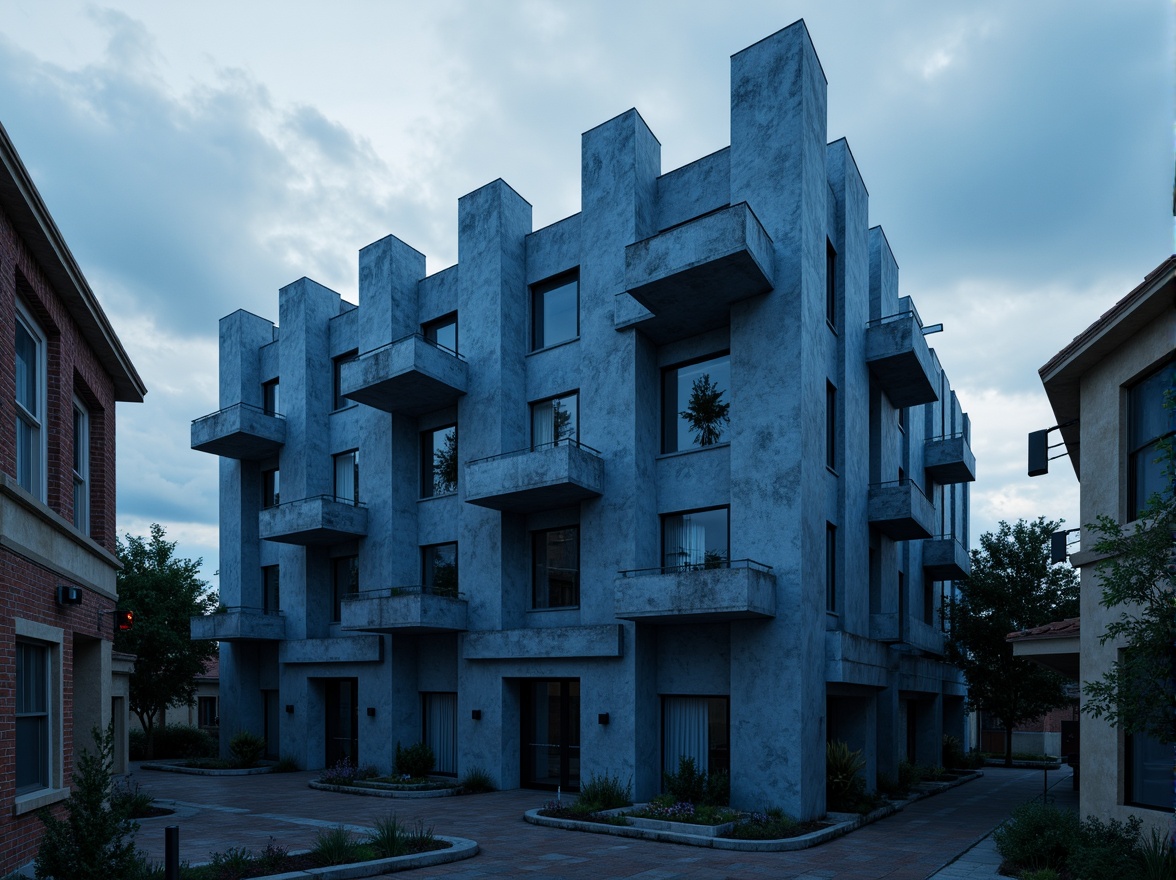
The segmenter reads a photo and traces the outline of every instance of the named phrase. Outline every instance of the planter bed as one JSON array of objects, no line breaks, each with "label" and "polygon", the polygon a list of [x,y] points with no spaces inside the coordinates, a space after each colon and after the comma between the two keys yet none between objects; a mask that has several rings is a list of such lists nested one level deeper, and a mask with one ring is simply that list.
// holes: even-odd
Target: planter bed
[{"label": "planter bed", "polygon": [[187,766],[188,759],[170,761],[154,761],[142,763],[140,767],[145,770],[153,770],[194,775],[217,776],[241,776],[265,774],[274,772],[275,768],[273,764],[246,768],[204,768]]},{"label": "planter bed", "polygon": [[[1037,761],[1014,759],[1011,766],[1015,769],[1035,769],[1056,770],[1062,766],[1062,761]],[[1004,758],[984,758],[985,766],[998,767],[1005,767]]]},{"label": "planter bed", "polygon": [[459,795],[462,789],[457,785],[441,788],[431,787],[427,785],[409,785],[369,782],[358,782],[346,785],[342,785],[310,781],[308,784],[310,788],[318,790],[369,796],[399,798],[435,798]]}]

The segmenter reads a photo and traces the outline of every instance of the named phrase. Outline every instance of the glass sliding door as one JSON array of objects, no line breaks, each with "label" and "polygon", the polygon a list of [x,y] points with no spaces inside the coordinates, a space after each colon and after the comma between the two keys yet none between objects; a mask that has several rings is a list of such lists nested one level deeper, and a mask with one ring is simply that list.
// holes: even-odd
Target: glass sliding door
[{"label": "glass sliding door", "polygon": [[522,681],[522,785],[529,788],[554,789],[558,787],[570,791],[578,791],[580,782],[580,684],[578,679],[554,679],[550,680],[526,680]]},{"label": "glass sliding door", "polygon": [[691,758],[699,772],[730,772],[729,727],[729,698],[725,696],[664,696],[663,701],[663,771],[677,774],[681,758]]}]

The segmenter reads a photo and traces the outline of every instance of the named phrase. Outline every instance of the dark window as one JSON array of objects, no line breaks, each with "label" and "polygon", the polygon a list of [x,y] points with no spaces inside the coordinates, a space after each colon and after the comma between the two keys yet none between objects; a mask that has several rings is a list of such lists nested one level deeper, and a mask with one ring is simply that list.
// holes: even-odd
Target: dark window
[{"label": "dark window", "polygon": [[923,622],[929,625],[934,625],[935,609],[935,598],[934,579],[929,577],[924,577],[923,592]]},{"label": "dark window", "polygon": [[897,411],[897,423],[900,430],[905,433],[907,429],[908,417],[908,408],[904,407],[900,407]]},{"label": "dark window", "polygon": [[459,350],[458,343],[457,313],[455,312],[422,325],[422,330],[426,339],[441,347],[445,348],[456,354]]},{"label": "dark window", "polygon": [[46,371],[44,339],[35,325],[18,307],[15,321],[16,453],[16,476],[18,484],[35,497],[43,501],[46,495],[45,486],[46,434],[44,430]]},{"label": "dark window", "polygon": [[217,709],[217,697],[209,696],[198,696],[198,723],[200,727],[214,727],[218,726],[219,719]]},{"label": "dark window", "polygon": [[332,558],[332,621],[339,621],[341,617],[341,605],[344,597],[358,593],[359,579],[358,556],[345,556]]},{"label": "dark window", "polygon": [[725,441],[729,435],[730,387],[730,354],[723,353],[705,359],[671,367],[663,371],[663,452],[671,452],[711,445]]},{"label": "dark window", "polygon": [[350,405],[353,402],[341,395],[341,370],[343,364],[356,360],[358,357],[358,350],[356,349],[342,355],[333,359],[333,409],[337,410]]},{"label": "dark window", "polygon": [[360,498],[359,457],[357,449],[333,456],[334,470],[334,495],[337,500],[358,503]]},{"label": "dark window", "polygon": [[827,240],[826,269],[826,318],[829,325],[834,328],[837,324],[836,319],[836,260],[837,254],[831,242]]},{"label": "dark window", "polygon": [[1146,734],[1127,734],[1125,756],[1127,772],[1125,799],[1127,804],[1152,808],[1171,812],[1173,808],[1172,785],[1172,747]]},{"label": "dark window", "polygon": [[50,739],[48,686],[49,648],[43,645],[17,641],[16,646],[16,740],[15,744],[16,794],[20,794],[49,787],[49,763]]},{"label": "dark window", "polygon": [[424,592],[436,595],[454,597],[458,596],[458,546],[455,542],[422,547],[422,583]]},{"label": "dark window", "polygon": [[540,531],[532,533],[533,547],[533,608],[540,609],[579,606],[579,530],[578,525]]},{"label": "dark window", "polygon": [[575,339],[579,336],[578,314],[579,298],[578,272],[564,275],[532,287],[532,350],[537,350]]},{"label": "dark window", "polygon": [[723,507],[712,509],[689,511],[662,516],[663,550],[663,567],[670,568],[707,569],[725,567],[729,558],[729,508]]},{"label": "dark window", "polygon": [[267,613],[277,613],[280,609],[280,567],[276,565],[262,567],[263,595],[263,610]]},{"label": "dark window", "polygon": [[836,470],[836,417],[837,395],[836,389],[831,383],[827,383],[826,396],[826,463],[828,468]]},{"label": "dark window", "polygon": [[663,696],[663,768],[665,772],[678,773],[680,759],[684,757],[693,759],[697,769],[707,773],[730,772],[729,696]]},{"label": "dark window", "polygon": [[73,408],[73,478],[74,524],[77,529],[85,534],[89,534],[89,511],[90,503],[89,480],[89,413],[76,399]]},{"label": "dark window", "polygon": [[455,425],[451,425],[421,433],[421,497],[431,497],[452,494],[457,491],[458,469],[458,444],[457,429]]},{"label": "dark window", "polygon": [[263,409],[266,414],[275,415],[280,413],[279,386],[279,380],[275,379],[262,384],[263,397]]},{"label": "dark window", "polygon": [[423,692],[422,697],[422,741],[432,749],[435,757],[434,773],[439,775],[457,776],[457,694],[453,692],[443,692],[435,693]]},{"label": "dark window", "polygon": [[825,566],[826,596],[826,605],[827,611],[836,612],[837,608],[836,577],[836,527],[827,521],[826,528]]},{"label": "dark window", "polygon": [[1171,492],[1172,478],[1161,443],[1176,436],[1176,393],[1176,361],[1172,361],[1130,388],[1128,404],[1129,417],[1128,430],[1128,519],[1133,520],[1137,518],[1153,494]]},{"label": "dark window", "polygon": [[556,445],[562,440],[578,440],[578,393],[572,393],[531,404],[532,440],[532,447]]},{"label": "dark window", "polygon": [[278,468],[264,470],[262,473],[262,508],[276,507],[280,502],[280,473]]}]

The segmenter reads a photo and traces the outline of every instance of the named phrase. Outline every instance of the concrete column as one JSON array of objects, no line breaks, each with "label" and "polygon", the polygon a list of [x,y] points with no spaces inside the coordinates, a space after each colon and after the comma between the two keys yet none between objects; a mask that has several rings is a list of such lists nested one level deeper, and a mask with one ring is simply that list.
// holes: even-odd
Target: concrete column
[{"label": "concrete column", "polygon": [[359,255],[359,303],[362,310],[359,331],[359,348],[361,354],[418,331],[417,284],[425,275],[425,256],[394,236],[390,235],[361,249]]}]

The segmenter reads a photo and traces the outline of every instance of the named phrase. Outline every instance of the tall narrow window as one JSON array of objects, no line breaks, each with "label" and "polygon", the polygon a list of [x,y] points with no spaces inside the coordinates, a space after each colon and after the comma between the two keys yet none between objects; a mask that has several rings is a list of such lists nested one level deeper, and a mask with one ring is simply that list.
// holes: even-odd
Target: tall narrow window
[{"label": "tall narrow window", "polygon": [[336,500],[356,503],[360,501],[359,462],[359,454],[357,449],[334,456],[334,493]]},{"label": "tall narrow window", "polygon": [[457,771],[457,694],[452,692],[422,693],[423,709],[423,734],[422,741],[432,749],[435,759],[434,772],[441,775],[455,776]]},{"label": "tall narrow window", "polygon": [[339,621],[341,617],[341,608],[344,597],[358,593],[359,577],[358,556],[345,556],[332,558],[332,621]]},{"label": "tall narrow window", "polygon": [[263,409],[266,414],[271,415],[276,415],[280,413],[279,383],[279,379],[273,379],[262,384],[263,400]]},{"label": "tall narrow window", "polygon": [[81,403],[75,398],[73,408],[73,521],[76,528],[84,534],[89,534],[90,485],[89,448],[90,431],[89,426],[89,413]]},{"label": "tall narrow window", "polygon": [[929,625],[934,625],[935,607],[935,598],[934,579],[930,577],[924,577],[923,592],[923,622]]},{"label": "tall narrow window", "polygon": [[40,500],[46,500],[45,454],[46,438],[44,429],[45,397],[45,339],[30,317],[18,306],[15,318],[16,452],[16,478],[20,486]]},{"label": "tall narrow window", "polygon": [[280,473],[278,468],[264,470],[262,473],[262,498],[261,503],[263,508],[277,507],[280,502]]},{"label": "tall narrow window", "polygon": [[425,498],[452,494],[457,491],[458,471],[458,438],[456,424],[423,432],[421,436],[421,497]]},{"label": "tall narrow window", "polygon": [[705,359],[668,368],[663,371],[663,453],[713,445],[728,440],[730,417],[730,354],[723,353]]},{"label": "tall narrow window", "polygon": [[578,440],[578,393],[572,393],[531,404],[532,434],[532,447],[537,448],[550,445],[558,445],[561,440]]},{"label": "tall narrow window", "polygon": [[342,395],[341,382],[341,373],[343,364],[356,360],[358,356],[358,350],[354,349],[333,359],[333,409],[337,410],[350,405],[352,401]]},{"label": "tall narrow window", "polygon": [[663,541],[663,566],[667,568],[688,569],[710,569],[727,566],[729,558],[729,510],[725,507],[712,509],[683,512],[667,515],[662,518]]},{"label": "tall narrow window", "polygon": [[579,606],[579,529],[577,525],[568,527],[533,532],[533,608],[540,609]]},{"label": "tall narrow window", "polygon": [[49,649],[46,645],[19,641],[16,644],[16,689],[15,698],[16,732],[15,751],[16,795],[50,787]]},{"label": "tall narrow window", "polygon": [[263,595],[263,609],[265,613],[274,614],[280,611],[280,567],[276,565],[262,567]]},{"label": "tall narrow window", "polygon": [[532,286],[532,350],[537,350],[575,339],[579,336],[578,312],[579,302],[578,271]]},{"label": "tall narrow window", "polygon": [[836,431],[837,421],[836,417],[837,397],[837,390],[832,384],[827,382],[826,395],[826,463],[829,470],[836,470]]},{"label": "tall narrow window", "polygon": [[422,584],[424,592],[435,595],[454,597],[458,596],[458,559],[456,542],[422,547]]},{"label": "tall narrow window", "polygon": [[[1176,361],[1171,361],[1131,388],[1128,393],[1128,520],[1136,520],[1153,494],[1172,492],[1172,476],[1166,470],[1161,444],[1176,437]],[[1173,403],[1166,405],[1165,395],[1173,397]]]},{"label": "tall narrow window", "polygon": [[219,722],[219,716],[217,710],[217,697],[213,696],[198,696],[198,723],[201,728],[210,728],[217,727]]},{"label": "tall narrow window", "polygon": [[827,521],[826,528],[825,566],[826,594],[826,610],[832,612],[837,612],[837,601],[836,578],[837,569],[836,560],[837,553],[836,540],[836,527]]},{"label": "tall narrow window", "polygon": [[837,254],[831,242],[827,238],[826,269],[826,319],[831,328],[836,328],[836,260]]},{"label": "tall narrow window", "polygon": [[663,770],[668,773],[677,773],[681,758],[692,758],[696,769],[704,773],[729,772],[730,765],[729,714],[729,696],[708,697],[700,696],[664,696],[663,701]]},{"label": "tall narrow window", "polygon": [[424,324],[422,328],[423,334],[427,340],[438,346],[449,350],[454,354],[458,353],[458,336],[457,313],[455,312]]}]

